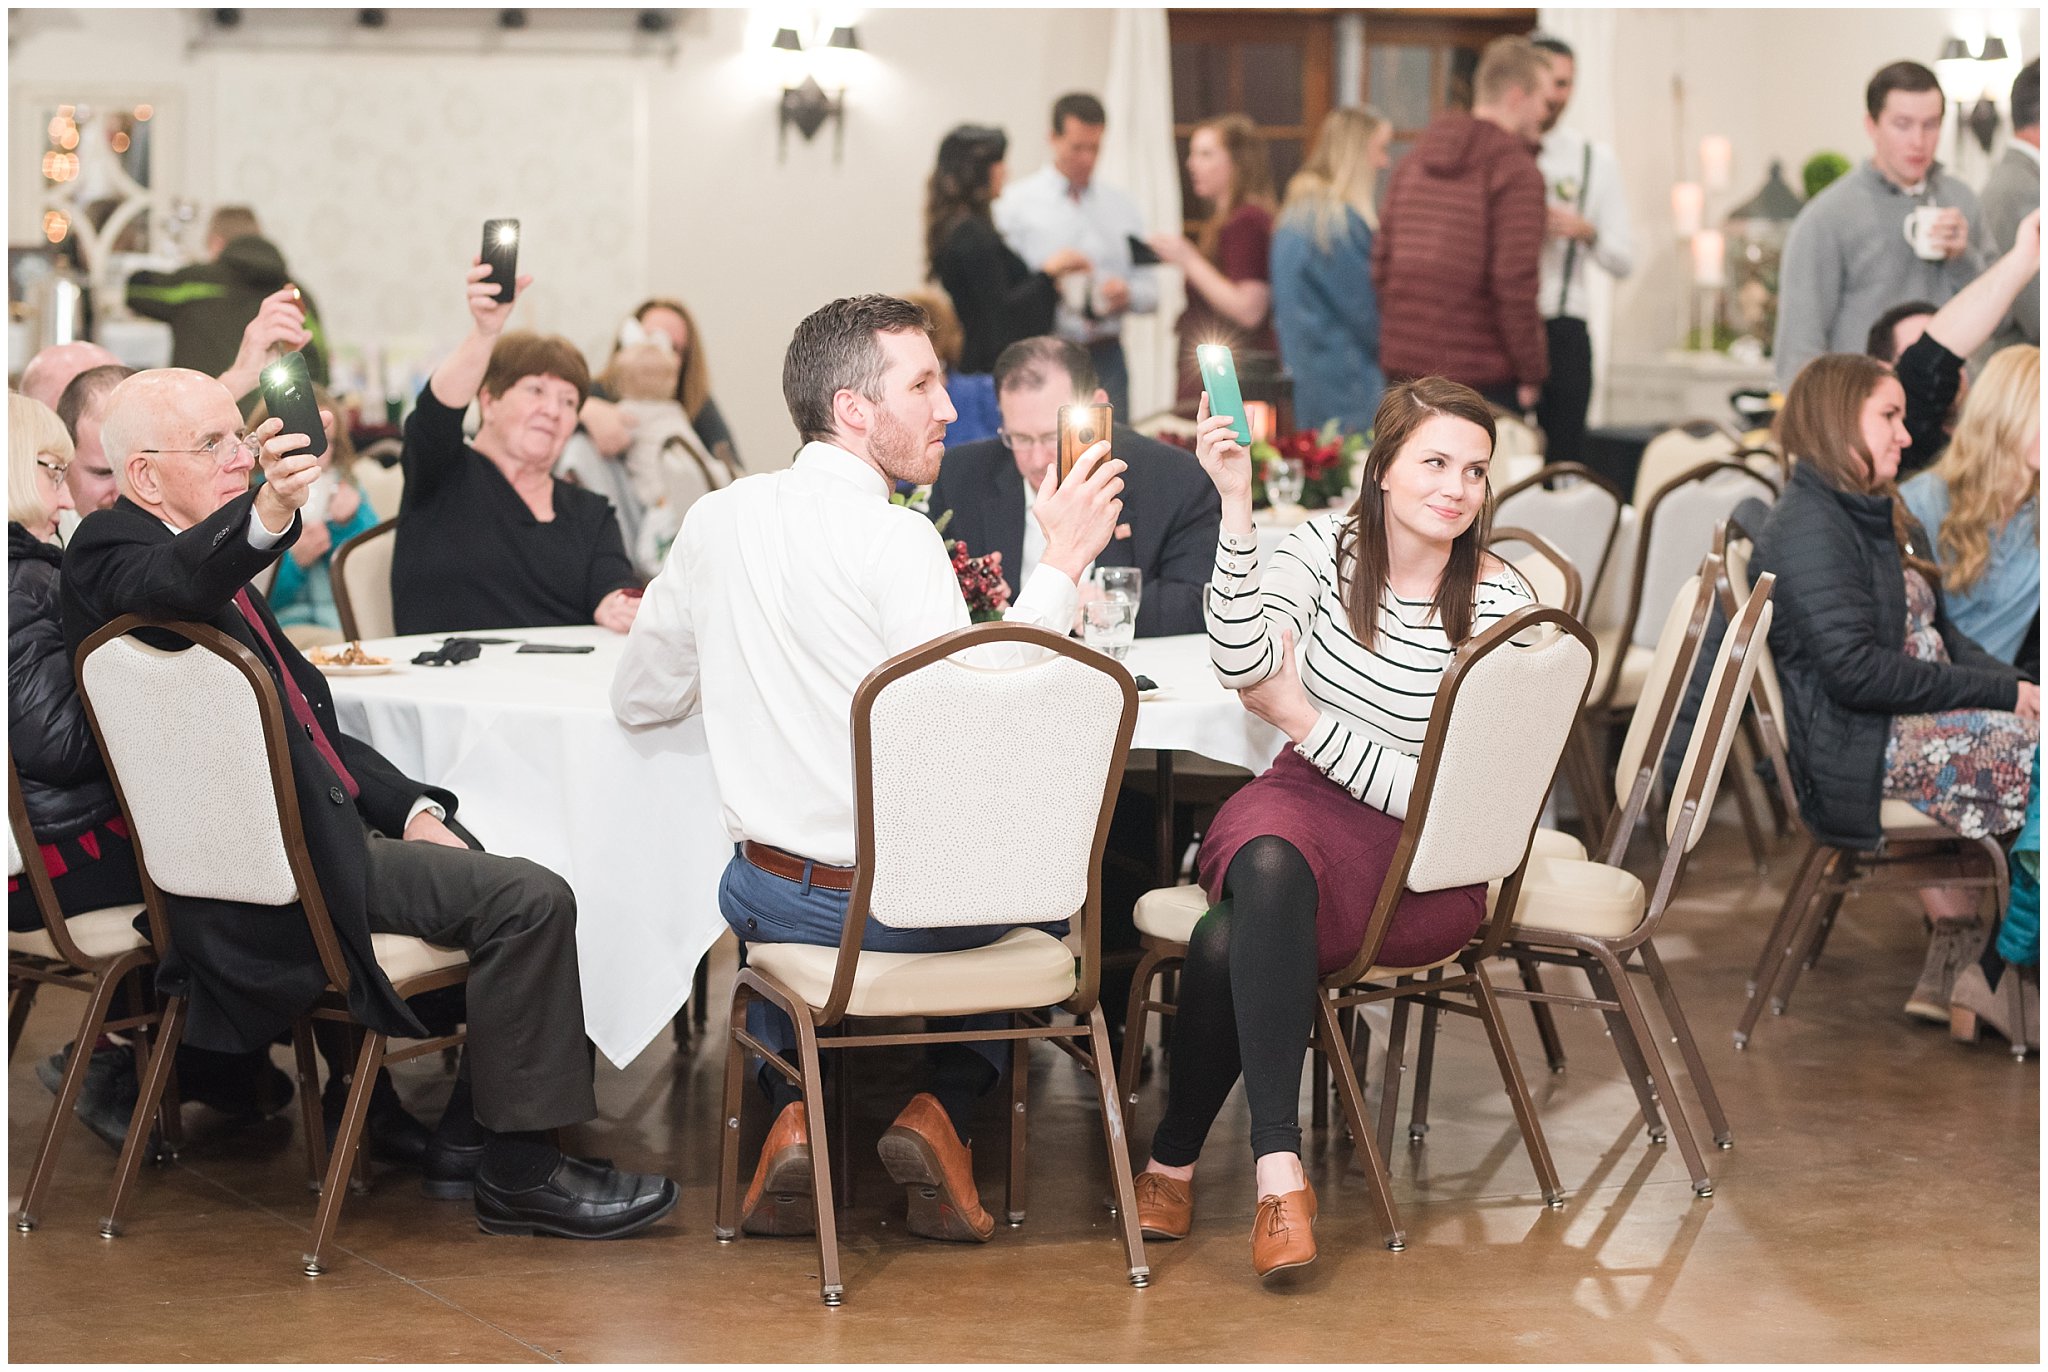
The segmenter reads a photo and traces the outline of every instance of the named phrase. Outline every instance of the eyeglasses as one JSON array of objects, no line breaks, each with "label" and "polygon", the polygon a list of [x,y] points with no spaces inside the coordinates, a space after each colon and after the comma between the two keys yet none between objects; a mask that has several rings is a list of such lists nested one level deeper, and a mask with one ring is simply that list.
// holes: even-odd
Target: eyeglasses
[{"label": "eyeglasses", "polygon": [[1012,450],[1055,447],[1059,439],[1058,432],[1034,435],[1013,433],[1005,429],[998,429],[997,436],[1004,446]]},{"label": "eyeglasses", "polygon": [[213,460],[216,466],[225,468],[238,452],[246,454],[253,464],[261,459],[262,445],[255,435],[246,433],[238,436],[224,436],[200,447],[177,449],[141,449],[136,451],[147,454],[192,453],[204,454]]},{"label": "eyeglasses", "polygon": [[35,464],[50,474],[49,479],[53,485],[62,484],[65,480],[71,465],[69,462],[54,462],[38,454],[34,459]]}]

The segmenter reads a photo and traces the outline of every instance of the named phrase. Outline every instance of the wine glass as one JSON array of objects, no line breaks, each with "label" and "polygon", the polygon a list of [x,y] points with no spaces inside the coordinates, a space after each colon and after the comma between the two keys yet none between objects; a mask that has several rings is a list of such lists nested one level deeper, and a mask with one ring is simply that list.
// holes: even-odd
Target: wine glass
[{"label": "wine glass", "polygon": [[1304,464],[1297,459],[1280,458],[1273,461],[1267,466],[1266,487],[1270,502],[1275,507],[1298,506],[1305,488],[1306,474]]},{"label": "wine glass", "polygon": [[1127,656],[1134,638],[1136,604],[1127,600],[1106,598],[1086,604],[1083,613],[1082,638],[1087,646],[1120,661]]}]

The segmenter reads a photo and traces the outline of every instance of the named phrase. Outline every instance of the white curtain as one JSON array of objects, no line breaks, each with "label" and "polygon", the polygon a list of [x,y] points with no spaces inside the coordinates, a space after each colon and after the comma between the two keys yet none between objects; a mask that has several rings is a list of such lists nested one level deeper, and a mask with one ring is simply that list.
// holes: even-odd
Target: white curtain
[{"label": "white curtain", "polygon": [[[1173,131],[1170,49],[1166,10],[1157,8],[1115,10],[1104,96],[1108,125],[1097,176],[1130,195],[1151,232],[1178,231],[1182,220],[1181,189]],[[1130,414],[1118,418],[1130,423],[1171,407],[1176,387],[1175,320],[1185,305],[1184,289],[1178,272],[1170,268],[1151,268],[1160,283],[1157,313],[1126,316],[1122,335],[1130,371]]]},{"label": "white curtain", "polygon": [[[1563,40],[1575,51],[1576,87],[1564,122],[1593,141],[1615,151],[1617,124],[1615,93],[1614,12],[1610,9],[1540,8],[1539,27],[1544,32]],[[1593,352],[1593,388],[1588,422],[1598,424],[1604,421],[1613,329],[1614,279],[1603,270],[1589,263],[1585,270],[1588,329]],[[1636,271],[1642,271],[1648,259],[1649,226],[1635,225]]]}]

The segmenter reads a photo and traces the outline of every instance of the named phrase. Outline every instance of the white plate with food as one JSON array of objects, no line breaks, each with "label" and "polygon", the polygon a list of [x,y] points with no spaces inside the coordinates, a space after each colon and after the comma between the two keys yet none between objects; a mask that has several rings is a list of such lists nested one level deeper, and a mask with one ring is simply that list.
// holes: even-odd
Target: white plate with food
[{"label": "white plate with food", "polygon": [[364,653],[359,642],[353,642],[328,648],[315,648],[307,654],[308,660],[326,676],[364,676],[391,673],[396,669],[390,658]]}]

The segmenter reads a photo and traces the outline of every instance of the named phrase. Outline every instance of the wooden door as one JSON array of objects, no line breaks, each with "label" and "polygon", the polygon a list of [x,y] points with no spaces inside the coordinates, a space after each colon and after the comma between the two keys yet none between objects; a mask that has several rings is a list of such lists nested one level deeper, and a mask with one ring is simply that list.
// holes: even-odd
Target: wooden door
[{"label": "wooden door", "polygon": [[1267,148],[1278,198],[1306,156],[1316,130],[1333,104],[1334,17],[1328,12],[1169,10],[1176,149],[1181,162],[1184,214],[1190,227],[1208,211],[1194,196],[1184,168],[1189,138],[1197,123],[1221,114],[1240,113],[1251,119]]}]

